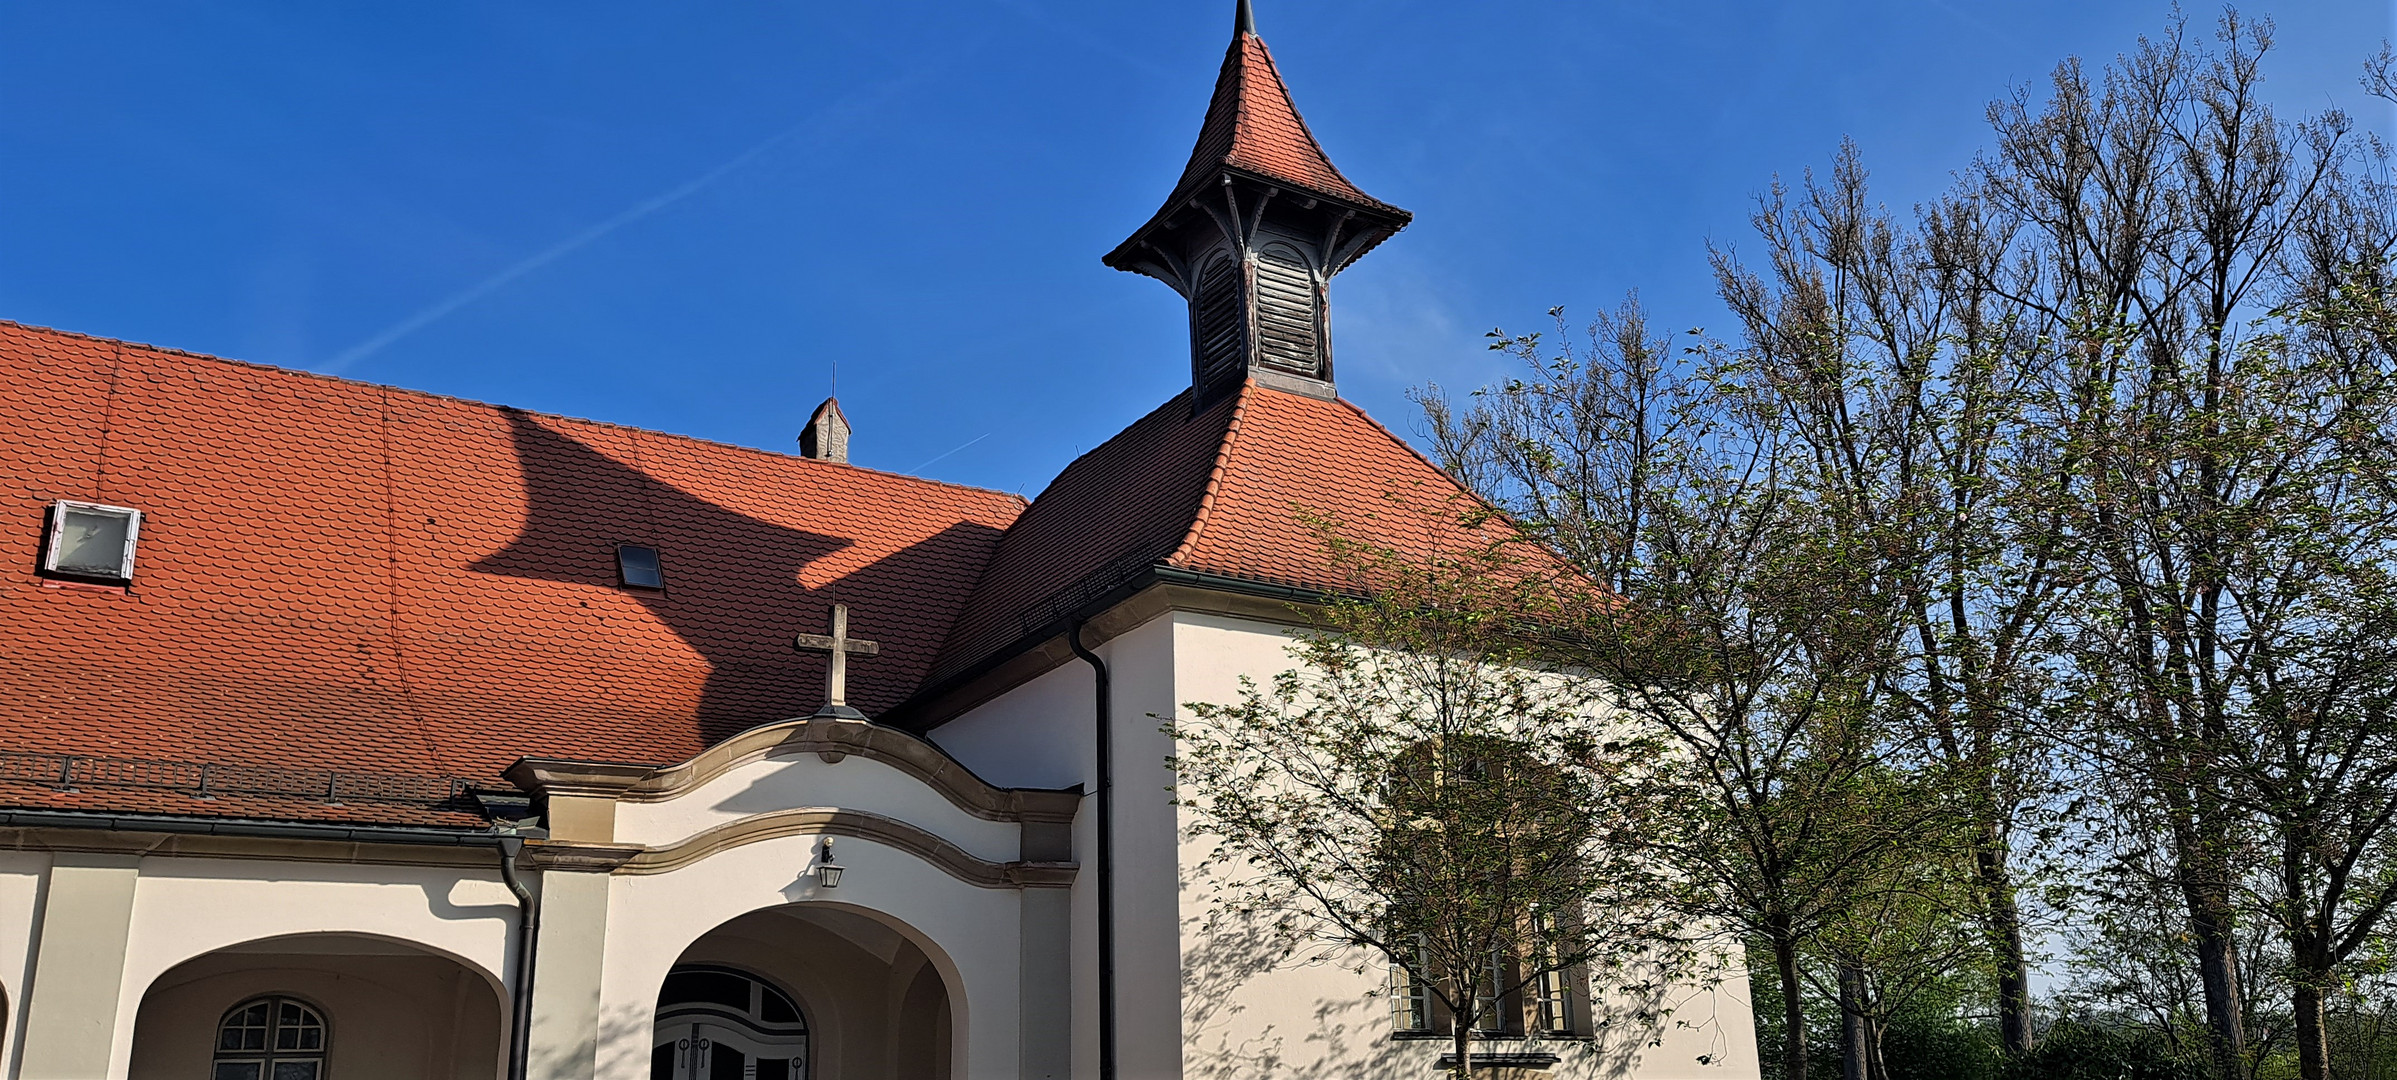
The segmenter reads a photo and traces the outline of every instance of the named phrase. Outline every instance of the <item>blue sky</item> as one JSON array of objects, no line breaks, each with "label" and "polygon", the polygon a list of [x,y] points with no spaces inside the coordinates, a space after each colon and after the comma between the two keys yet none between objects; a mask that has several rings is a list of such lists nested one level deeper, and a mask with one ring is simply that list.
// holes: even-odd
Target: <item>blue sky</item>
[{"label": "blue sky", "polygon": [[[858,463],[1033,494],[1066,462],[1178,390],[1188,379],[1181,302],[1160,284],[1102,268],[1097,259],[1155,209],[1185,160],[1229,32],[1231,0],[875,0],[865,3],[0,4],[0,317],[785,451],[837,367]],[[1416,224],[1335,282],[1333,313],[1343,392],[1404,434],[1416,427],[1405,389],[1427,381],[1465,388],[1502,374],[1480,336],[1494,325],[1534,328],[1552,304],[1588,312],[1635,288],[1668,326],[1720,324],[1704,262],[1707,242],[1743,244],[1755,193],[1858,140],[1884,201],[1902,207],[1935,193],[1987,140],[1983,105],[2074,54],[2097,62],[2164,28],[2170,5],[2148,0],[1833,0],[1768,4],[1709,0],[1257,0],[1259,24],[1311,125],[1341,167],[1370,193],[1416,212]],[[2387,134],[2393,117],[2356,87],[2362,61],[2393,33],[2386,0],[2294,0],[2246,9],[2278,24],[2268,91],[2285,115],[2338,105]]]}]

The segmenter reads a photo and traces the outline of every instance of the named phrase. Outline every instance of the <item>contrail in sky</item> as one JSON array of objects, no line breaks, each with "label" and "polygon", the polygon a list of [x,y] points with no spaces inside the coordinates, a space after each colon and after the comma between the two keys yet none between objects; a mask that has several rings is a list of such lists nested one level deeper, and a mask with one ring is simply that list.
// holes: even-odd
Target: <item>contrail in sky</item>
[{"label": "contrail in sky", "polygon": [[496,273],[466,289],[421,310],[336,355],[315,368],[321,373],[337,374],[399,340],[499,290],[518,279],[613,232],[683,200],[736,171],[778,145],[820,125],[829,133],[847,121],[854,121],[916,76],[911,72],[857,98],[836,102],[801,122],[772,135],[695,178],[626,209]]},{"label": "contrail in sky", "polygon": [[986,433],[922,463],[907,471],[911,474],[919,473],[925,468],[944,459],[968,448],[988,438],[991,433]]}]

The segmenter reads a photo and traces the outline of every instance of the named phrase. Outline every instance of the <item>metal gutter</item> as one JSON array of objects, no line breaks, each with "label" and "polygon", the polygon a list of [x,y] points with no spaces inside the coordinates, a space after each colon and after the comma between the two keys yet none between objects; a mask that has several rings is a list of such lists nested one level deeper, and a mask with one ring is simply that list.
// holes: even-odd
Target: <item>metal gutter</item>
[{"label": "metal gutter", "polygon": [[515,863],[523,848],[523,836],[512,833],[498,837],[499,866],[503,881],[518,902],[519,914],[516,984],[512,987],[509,1051],[507,1062],[507,1080],[526,1080],[529,1076],[529,1021],[532,1011],[533,981],[536,967],[539,929],[539,903],[521,879]]},{"label": "metal gutter", "polygon": [[1215,591],[1304,604],[1321,604],[1336,598],[1340,594],[1330,591],[1239,578],[1160,565],[1152,568],[1150,574],[1158,583],[1175,584]]},{"label": "metal gutter", "polygon": [[1111,674],[1104,661],[1084,645],[1080,636],[1085,623],[1075,621],[1066,638],[1074,653],[1094,670],[1094,700],[1096,783],[1096,834],[1099,1006],[1099,1080],[1115,1080],[1118,1076],[1117,1056],[1115,908],[1113,841]]},{"label": "metal gutter", "polygon": [[0,810],[0,827],[60,828],[280,839],[300,839],[345,842],[495,848],[503,837],[489,831],[424,827],[364,825],[216,818],[180,815],[114,814],[64,811]]}]

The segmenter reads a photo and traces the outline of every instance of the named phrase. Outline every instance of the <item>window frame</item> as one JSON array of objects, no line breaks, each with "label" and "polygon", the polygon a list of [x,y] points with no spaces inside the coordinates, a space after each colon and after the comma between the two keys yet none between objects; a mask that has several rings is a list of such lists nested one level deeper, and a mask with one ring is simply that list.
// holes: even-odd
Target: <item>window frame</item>
[{"label": "window frame", "polygon": [[[666,578],[663,568],[662,550],[658,545],[623,541],[613,546],[620,587],[650,593],[663,593],[666,589]],[[656,584],[635,583],[627,572],[626,553],[630,548],[648,552],[652,567],[656,574]]]},{"label": "window frame", "polygon": [[[1404,966],[1393,962],[1390,967],[1391,1020],[1394,1034],[1404,1037],[1426,1036],[1436,1033],[1434,1002],[1428,984],[1412,975]],[[1425,950],[1417,945],[1417,966],[1426,966]]]},{"label": "window frame", "polygon": [[[50,504],[42,551],[41,572],[49,576],[114,584],[129,584],[133,579],[143,512],[139,509],[80,500],[58,499]],[[86,568],[62,567],[60,563],[68,514],[75,511],[120,516],[126,520],[126,535],[116,574],[98,573]]]},{"label": "window frame", "polygon": [[1521,1035],[1521,987],[1503,993],[1516,973],[1516,958],[1503,949],[1493,946],[1484,977],[1487,981],[1476,983],[1475,992],[1477,1018],[1472,1034],[1485,1038]]},{"label": "window frame", "polygon": [[[1586,991],[1587,969],[1582,963],[1544,970],[1524,987],[1525,1023],[1529,1034],[1553,1037],[1579,1037],[1586,1034],[1580,1019],[1588,1010]],[[1547,968],[1553,947],[1552,938],[1560,935],[1560,916],[1553,912],[1544,912],[1534,917],[1535,941],[1531,961],[1534,966]]]},{"label": "window frame", "polygon": [[[295,994],[278,991],[244,997],[224,1011],[213,1031],[209,1078],[215,1080],[223,1064],[256,1062],[259,1080],[273,1080],[275,1067],[279,1061],[313,1061],[317,1066],[315,1080],[326,1080],[330,1077],[331,1047],[334,1040],[334,1025],[328,1010],[314,1000]],[[275,1046],[277,1034],[281,1031],[280,1006],[297,1006],[312,1018],[321,1035],[314,1049],[283,1052]],[[246,1049],[227,1049],[223,1044],[226,1028],[238,1014],[261,1004],[267,1008],[264,1047],[254,1052]]]},{"label": "window frame", "polygon": [[1530,1019],[1533,1025],[1532,1034],[1547,1036],[1575,1036],[1582,1033],[1576,1021],[1576,981],[1572,976],[1576,969],[1548,970],[1539,974],[1528,989]]}]

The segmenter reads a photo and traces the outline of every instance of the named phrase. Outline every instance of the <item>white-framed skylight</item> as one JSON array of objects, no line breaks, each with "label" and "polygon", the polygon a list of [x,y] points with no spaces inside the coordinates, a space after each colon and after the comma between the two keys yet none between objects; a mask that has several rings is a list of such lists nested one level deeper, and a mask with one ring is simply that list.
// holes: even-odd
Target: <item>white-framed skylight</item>
[{"label": "white-framed skylight", "polygon": [[133,575],[142,512],[137,509],[70,500],[58,500],[52,504],[41,569],[49,574],[101,581],[129,582]]}]

